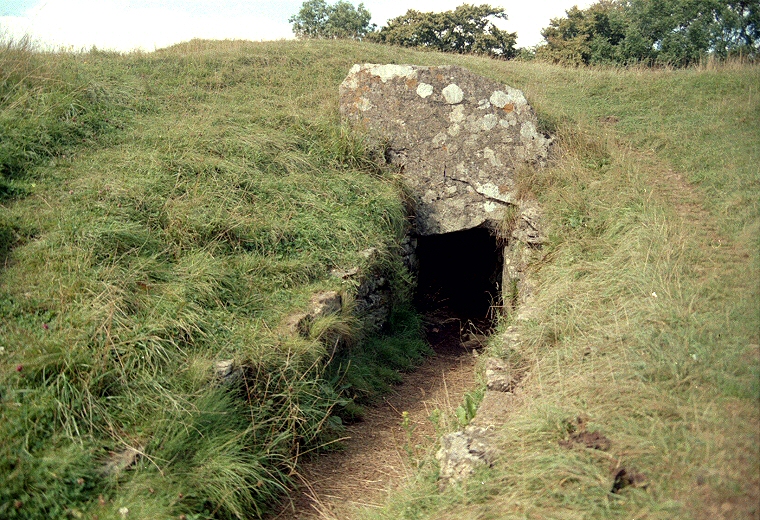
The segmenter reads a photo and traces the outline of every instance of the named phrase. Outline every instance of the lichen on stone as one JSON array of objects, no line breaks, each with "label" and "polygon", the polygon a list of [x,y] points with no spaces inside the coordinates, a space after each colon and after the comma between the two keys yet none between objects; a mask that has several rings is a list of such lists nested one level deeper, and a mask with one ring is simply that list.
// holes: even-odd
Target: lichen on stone
[{"label": "lichen on stone", "polygon": [[433,94],[434,90],[433,86],[429,84],[425,83],[419,83],[416,91],[419,96],[424,99],[428,97]]},{"label": "lichen on stone", "polygon": [[464,97],[464,94],[461,88],[457,84],[452,83],[445,87],[442,91],[444,98],[448,104],[456,104],[461,103]]},{"label": "lichen on stone", "polygon": [[353,67],[340,88],[342,117],[352,123],[358,125],[386,149],[385,156],[391,165],[398,167],[415,202],[415,233],[422,235],[444,233],[486,225],[496,228],[506,209],[514,200],[515,172],[523,170],[526,164],[538,167],[546,160],[551,140],[538,132],[536,116],[520,91],[453,66],[434,67],[366,64]]}]

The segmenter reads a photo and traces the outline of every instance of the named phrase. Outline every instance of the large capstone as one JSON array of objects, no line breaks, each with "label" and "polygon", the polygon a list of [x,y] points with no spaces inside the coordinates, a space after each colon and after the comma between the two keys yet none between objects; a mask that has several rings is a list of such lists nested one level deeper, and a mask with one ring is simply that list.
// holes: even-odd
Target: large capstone
[{"label": "large capstone", "polygon": [[535,113],[519,90],[484,78],[457,66],[433,67],[365,64],[354,66],[340,87],[340,109],[343,118],[368,132],[370,136],[386,145],[386,160],[400,168],[416,202],[416,233],[420,235],[440,234],[483,226],[493,226],[501,220],[506,207],[516,200],[515,173],[526,166],[535,167],[545,163],[551,140],[538,131]]}]

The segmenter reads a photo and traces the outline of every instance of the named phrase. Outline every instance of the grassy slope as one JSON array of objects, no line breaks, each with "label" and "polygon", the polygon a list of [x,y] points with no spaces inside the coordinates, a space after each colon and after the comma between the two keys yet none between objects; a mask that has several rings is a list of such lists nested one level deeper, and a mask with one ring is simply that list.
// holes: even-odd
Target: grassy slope
[{"label": "grassy slope", "polygon": [[[361,143],[339,128],[336,88],[353,62],[457,63],[525,90],[548,126],[555,126],[565,153],[555,167],[524,183],[545,203],[552,241],[538,270],[542,319],[527,326],[525,349],[509,355],[530,367],[525,402],[503,433],[509,458],[494,469],[488,484],[439,496],[425,477],[406,500],[390,505],[386,516],[499,518],[504,515],[550,517],[698,514],[739,495],[745,470],[758,462],[752,427],[757,424],[757,343],[758,206],[758,69],[671,72],[580,70],[439,55],[342,42],[246,44],[193,42],[148,55],[39,56],[40,67],[76,86],[73,105],[93,119],[82,136],[68,129],[51,159],[35,159],[31,175],[8,175],[0,222],[10,253],[0,278],[3,408],[3,466],[14,476],[0,492],[2,514],[31,517],[74,509],[107,517],[127,506],[135,517],[167,518],[182,512],[232,516],[256,510],[287,480],[292,446],[319,443],[316,431],[335,399],[311,362],[325,354],[320,341],[294,341],[277,332],[282,316],[300,308],[314,289],[336,287],[327,275],[330,267],[359,264],[362,248],[392,243],[401,226],[401,209],[394,181],[376,171]],[[260,367],[250,406],[242,406],[211,382],[210,364],[232,356]],[[568,420],[582,414],[615,442],[610,456],[559,449]],[[119,479],[104,479],[95,473],[103,452],[139,445],[149,456]],[[649,491],[609,496],[609,466],[619,460],[649,475]],[[687,172],[703,197],[673,191],[659,181],[672,170]],[[78,127],[66,110],[57,119]],[[615,126],[598,122],[609,115],[620,119]],[[3,117],[19,119],[5,106]]]},{"label": "grassy slope", "polygon": [[[533,266],[539,285],[537,319],[523,326],[523,347],[504,354],[530,371],[522,386],[522,399],[502,431],[503,459],[492,470],[441,496],[425,475],[405,496],[395,496],[383,513],[367,512],[369,518],[757,518],[759,493],[760,357],[760,263],[758,259],[760,165],[760,70],[756,67],[671,71],[571,70],[535,64],[498,64],[488,67],[471,61],[470,68],[523,89],[548,125],[555,127],[562,153],[552,168],[522,183],[543,202],[551,240],[543,260]],[[560,447],[578,416],[613,442],[609,453]],[[647,475],[648,487],[610,494],[613,473],[622,466]]]},{"label": "grassy slope", "polygon": [[[303,309],[313,291],[345,288],[328,271],[362,264],[361,251],[371,246],[383,254],[392,251],[403,226],[403,206],[395,180],[379,171],[361,142],[339,126],[336,88],[355,58],[343,53],[325,59],[324,48],[291,44],[240,44],[189,44],[148,55],[51,55],[6,51],[3,71],[17,70],[3,85],[4,200],[1,210],[5,264],[0,275],[2,388],[2,471],[9,478],[0,490],[0,516],[36,518],[71,510],[107,516],[126,506],[136,517],[163,518],[184,512],[236,517],[257,512],[289,482],[295,448],[309,449],[322,441],[327,413],[338,402],[336,382],[323,382],[324,332],[331,327],[355,335],[352,320],[316,324],[309,339],[299,339],[279,331],[284,316]],[[248,403],[213,382],[212,363],[231,358],[249,364]],[[119,452],[129,445],[147,454],[135,471],[117,478],[101,478],[96,471],[109,451]],[[406,342],[397,363],[409,363],[417,347]]]}]

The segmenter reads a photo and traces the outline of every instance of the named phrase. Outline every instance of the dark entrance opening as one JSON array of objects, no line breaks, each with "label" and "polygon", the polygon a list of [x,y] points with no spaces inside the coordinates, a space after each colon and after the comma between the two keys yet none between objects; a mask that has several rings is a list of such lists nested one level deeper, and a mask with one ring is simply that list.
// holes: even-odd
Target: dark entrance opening
[{"label": "dark entrance opening", "polygon": [[496,238],[488,229],[477,228],[450,233],[418,237],[416,251],[419,266],[417,291],[415,301],[418,309],[426,318],[432,331],[441,330],[440,324],[457,323],[458,335],[463,335],[466,329],[483,333],[490,332],[495,316],[495,306],[500,305],[500,291],[503,255]]}]

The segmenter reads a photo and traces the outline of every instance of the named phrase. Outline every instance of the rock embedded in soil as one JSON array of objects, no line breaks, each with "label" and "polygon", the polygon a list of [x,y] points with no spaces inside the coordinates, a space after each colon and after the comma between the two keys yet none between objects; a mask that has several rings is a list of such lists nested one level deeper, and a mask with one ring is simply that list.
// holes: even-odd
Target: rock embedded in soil
[{"label": "rock embedded in soil", "polygon": [[336,291],[324,291],[316,294],[311,298],[310,305],[309,314],[314,320],[326,316],[340,313],[342,308],[342,296]]},{"label": "rock embedded in soil", "polygon": [[214,365],[214,375],[221,382],[232,386],[242,381],[243,377],[243,367],[237,364],[234,359],[217,361]]},{"label": "rock embedded in soil", "polygon": [[512,392],[517,382],[508,363],[503,360],[495,358],[487,358],[485,372],[487,384],[487,389],[500,392]]},{"label": "rock embedded in soil", "polygon": [[537,247],[542,245],[547,240],[542,231],[541,220],[541,212],[537,202],[533,200],[525,200],[520,202],[520,209],[518,219],[512,232],[512,238],[532,247]]},{"label": "rock embedded in soil", "polygon": [[336,291],[322,291],[313,295],[309,304],[308,312],[304,313],[299,313],[288,316],[284,321],[283,326],[286,332],[294,334],[299,334],[303,336],[308,336],[312,323],[316,320],[330,315],[339,314],[342,310],[342,295]]},{"label": "rock embedded in soil", "polygon": [[441,488],[445,487],[451,482],[459,481],[472,475],[479,466],[491,466],[495,458],[495,452],[490,446],[487,429],[473,426],[469,426],[463,430],[451,433],[441,437],[441,446],[436,455],[440,468],[439,479]]},{"label": "rock embedded in soil", "polygon": [[386,160],[400,169],[415,201],[416,233],[420,235],[438,234],[484,226],[496,227],[503,217],[508,206],[515,203],[517,197],[516,172],[526,165],[536,166],[544,163],[548,155],[551,140],[539,132],[536,116],[521,91],[482,77],[458,66],[428,67],[407,65],[356,64],[340,86],[340,108],[342,117],[369,134],[375,141],[386,145]]}]

